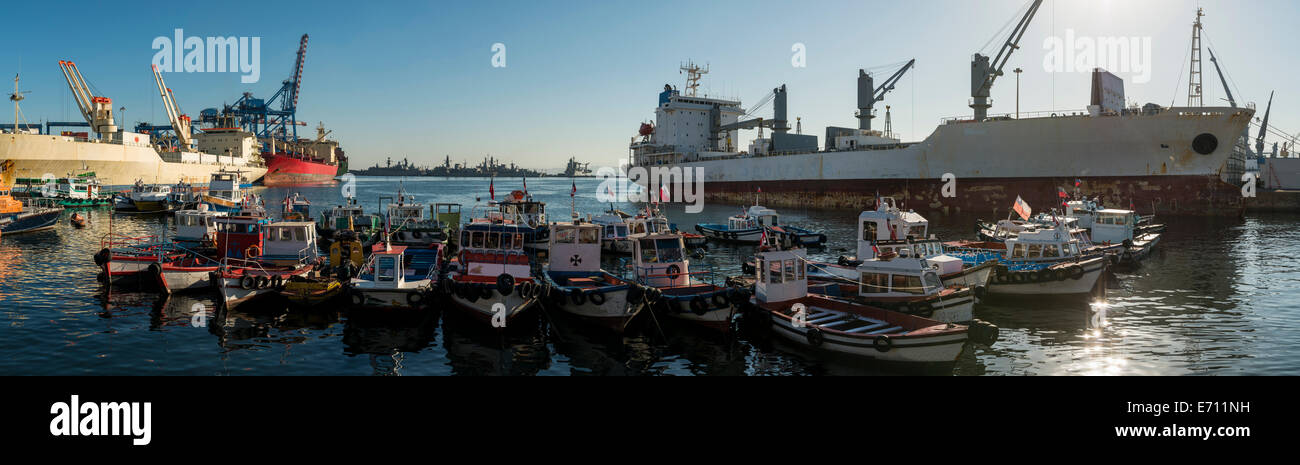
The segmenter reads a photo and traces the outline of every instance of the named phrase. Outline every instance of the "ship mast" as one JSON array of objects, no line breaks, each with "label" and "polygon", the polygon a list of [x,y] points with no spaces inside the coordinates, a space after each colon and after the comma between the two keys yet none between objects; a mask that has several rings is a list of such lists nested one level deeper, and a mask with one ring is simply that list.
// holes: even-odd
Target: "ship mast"
[{"label": "ship mast", "polygon": [[706,62],[706,67],[702,68],[690,61],[680,66],[680,70],[687,74],[686,83],[686,96],[697,96],[697,89],[699,86],[699,81],[703,75],[709,73],[708,65]]},{"label": "ship mast", "polygon": [[1189,83],[1188,106],[1193,107],[1203,106],[1202,91],[1202,71],[1201,48],[1201,27],[1202,29],[1201,17],[1204,16],[1202,8],[1198,8],[1196,14],[1196,19],[1193,25],[1192,45],[1189,78]]}]

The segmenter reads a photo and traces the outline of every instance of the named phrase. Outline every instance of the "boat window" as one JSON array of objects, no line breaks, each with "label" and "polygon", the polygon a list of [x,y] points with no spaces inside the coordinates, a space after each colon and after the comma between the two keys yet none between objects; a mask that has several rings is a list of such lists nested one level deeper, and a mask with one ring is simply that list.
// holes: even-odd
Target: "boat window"
[{"label": "boat window", "polygon": [[656,251],[653,240],[640,240],[640,247],[642,254],[642,261],[646,263],[653,263],[657,261],[656,256]]},{"label": "boat window", "polygon": [[1049,244],[1044,246],[1043,253],[1043,257],[1056,257],[1060,256],[1058,252],[1058,246],[1055,244]]},{"label": "boat window", "polygon": [[627,235],[628,229],[626,225],[617,225],[616,228],[618,232],[617,233],[618,237],[623,237]]},{"label": "boat window", "polygon": [[523,234],[514,234],[513,248],[518,249],[523,247],[524,242],[523,241]]},{"label": "boat window", "polygon": [[903,247],[898,247],[896,253],[898,253],[900,257],[907,258],[911,257],[911,251],[909,248]]},{"label": "boat window", "polygon": [[1016,243],[1012,249],[1011,258],[1025,258],[1025,248],[1024,244]]},{"label": "boat window", "polygon": [[788,259],[784,261],[784,281],[793,281],[796,279],[795,264],[795,259]]},{"label": "boat window", "polygon": [[1072,242],[1069,246],[1069,254],[1067,255],[1078,255],[1079,253],[1078,245]]},{"label": "boat window", "polygon": [[877,234],[877,226],[875,221],[864,221],[862,224],[862,236],[861,240],[868,241],[875,241]]},{"label": "boat window", "polygon": [[806,265],[803,260],[798,260],[796,265],[797,275],[797,280],[805,280],[805,271]]},{"label": "boat window", "polygon": [[758,257],[757,261],[756,272],[757,274],[756,278],[757,282],[763,282],[766,278],[766,260],[762,257]]},{"label": "boat window", "polygon": [[645,225],[641,222],[637,222],[632,225],[631,230],[633,234],[638,234],[645,233]]},{"label": "boat window", "polygon": [[485,248],[494,249],[499,248],[500,242],[500,238],[501,234],[497,233],[487,233],[485,243]]},{"label": "boat window", "polygon": [[597,244],[600,242],[599,235],[599,229],[593,228],[584,228],[579,231],[579,240],[581,244]]},{"label": "boat window", "polygon": [[876,273],[861,273],[860,294],[872,294],[885,293],[889,291],[888,275]]},{"label": "boat window", "polygon": [[777,284],[782,282],[782,273],[781,269],[782,263],[780,260],[770,261],[768,267],[768,274],[770,283]]},{"label": "boat window", "polygon": [[390,282],[395,280],[396,272],[396,257],[392,256],[381,256],[377,262],[376,279],[378,281],[386,281]]},{"label": "boat window", "polygon": [[916,276],[900,275],[893,275],[892,287],[895,292],[900,292],[912,294],[924,294],[924,290],[921,285],[920,277]]},{"label": "boat window", "polygon": [[470,232],[468,231],[462,231],[460,242],[462,244],[469,244],[470,242]]},{"label": "boat window", "polygon": [[613,237],[615,234],[615,227],[612,225],[606,225],[605,228],[605,232],[606,236]]},{"label": "boat window", "polygon": [[1042,246],[1038,244],[1032,244],[1028,245],[1028,249],[1027,258],[1037,258],[1041,256],[1041,250]]},{"label": "boat window", "polygon": [[471,239],[471,247],[478,248],[482,248],[484,240],[484,233],[476,231],[477,232],[472,232]]},{"label": "boat window", "polygon": [[561,243],[570,244],[575,242],[576,232],[577,232],[575,228],[567,227],[557,228],[555,232],[555,243]]},{"label": "boat window", "polygon": [[911,226],[908,230],[907,235],[917,237],[925,237],[925,229],[926,229],[925,225],[917,225],[915,226]]},{"label": "boat window", "polygon": [[512,249],[514,243],[513,239],[515,235],[507,233],[500,235],[500,249]]},{"label": "boat window", "polygon": [[943,287],[942,283],[937,273],[927,272],[922,277],[926,290],[935,289],[939,289]]},{"label": "boat window", "polygon": [[660,261],[665,263],[672,262],[678,262],[682,261],[682,256],[681,249],[677,247],[667,247],[663,248],[659,248],[658,255]]}]

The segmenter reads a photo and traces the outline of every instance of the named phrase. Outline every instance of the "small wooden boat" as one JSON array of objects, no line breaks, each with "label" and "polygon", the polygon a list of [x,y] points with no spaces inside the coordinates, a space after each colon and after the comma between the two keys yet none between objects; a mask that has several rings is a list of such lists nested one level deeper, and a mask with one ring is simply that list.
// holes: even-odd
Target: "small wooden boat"
[{"label": "small wooden boat", "polygon": [[761,263],[780,265],[773,274],[762,267],[755,285],[755,293],[745,314],[748,327],[773,334],[801,346],[881,361],[911,364],[950,364],[955,362],[968,338],[968,326],[948,323],[860,304],[809,294],[806,280],[804,251],[797,249],[759,253]]},{"label": "small wooden boat", "polygon": [[311,202],[297,193],[286,196],[283,202],[282,217],[285,221],[309,221],[311,217],[310,212]]},{"label": "small wooden boat", "polygon": [[405,259],[406,246],[390,245],[386,242],[378,245],[383,248],[373,252],[368,262],[362,267],[359,275],[351,279],[348,292],[353,306],[361,308],[396,308],[405,309],[422,308],[429,300],[432,289],[437,278],[435,270],[424,273],[407,273]]},{"label": "small wooden boat", "polygon": [[171,190],[170,186],[146,185],[141,180],[137,180],[130,191],[117,195],[114,199],[114,210],[123,213],[158,213],[170,211],[169,198]]},{"label": "small wooden boat", "polygon": [[1103,253],[1084,253],[1077,238],[1073,237],[1065,225],[1050,229],[1029,228],[1002,242],[978,242],[960,241],[947,243],[948,253],[968,263],[982,263],[990,259],[998,259],[999,263],[988,289],[989,295],[1085,295],[1090,293],[1109,264],[1109,260]]},{"label": "small wooden boat", "polygon": [[[852,284],[840,284],[838,280],[831,282],[838,284],[838,296],[857,302],[933,319],[942,322],[969,322],[974,320],[973,311],[976,295],[975,288],[958,284],[946,284],[940,276],[940,269],[931,267],[925,258],[909,257],[890,257],[886,255],[864,261],[855,268],[856,275]],[[771,269],[763,270],[764,263],[760,260],[758,268],[771,274],[781,272],[777,264],[766,264]],[[946,257],[959,262],[956,258]]]},{"label": "small wooden boat", "polygon": [[699,224],[695,226],[696,231],[710,239],[732,242],[758,244],[766,229],[768,235],[776,237],[787,249],[796,245],[813,246],[822,244],[827,240],[824,234],[793,226],[780,223],[776,211],[756,204],[740,215],[729,217],[727,224]]},{"label": "small wooden boat", "polygon": [[692,271],[685,253],[685,247],[680,233],[666,232],[639,237],[634,244],[633,271],[637,283],[650,289],[646,296],[651,308],[672,318],[723,332],[730,332],[735,311],[731,301],[733,296],[731,289],[713,284],[701,278],[711,276],[711,271]]},{"label": "small wooden boat", "polygon": [[78,212],[74,212],[70,217],[70,224],[76,228],[80,229],[86,227],[86,218]]},{"label": "small wooden boat", "polygon": [[212,274],[219,270],[219,263],[208,258],[190,254],[149,264],[148,271],[158,278],[160,289],[170,293],[208,289],[214,287],[211,278]]},{"label": "small wooden boat", "polygon": [[292,305],[299,307],[309,307],[329,302],[344,295],[345,286],[338,281],[326,275],[320,276],[294,276],[285,282],[280,294]]},{"label": "small wooden boat", "polygon": [[506,221],[500,217],[473,220],[462,228],[460,234],[460,251],[452,266],[447,284],[440,285],[458,309],[483,322],[491,324],[495,328],[504,329],[513,321],[538,304],[540,290],[544,289],[531,274],[532,262],[525,250],[527,234],[536,232],[531,226]]},{"label": "small wooden boat", "polygon": [[578,221],[573,223],[556,223],[551,225],[549,251],[552,258],[543,276],[548,287],[549,303],[565,312],[621,333],[642,309],[644,293],[640,285],[619,278],[601,268],[602,231],[608,226]]}]

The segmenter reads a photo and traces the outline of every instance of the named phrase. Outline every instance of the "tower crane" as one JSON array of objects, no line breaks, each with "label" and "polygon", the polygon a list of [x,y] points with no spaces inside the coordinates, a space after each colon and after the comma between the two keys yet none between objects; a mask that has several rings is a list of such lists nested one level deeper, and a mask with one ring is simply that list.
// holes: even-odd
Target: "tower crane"
[{"label": "tower crane", "polygon": [[93,95],[76,65],[72,61],[60,60],[59,64],[79,109],[90,127],[91,131],[97,134],[105,141],[111,141],[118,130],[114,120],[111,98]]},{"label": "tower crane", "polygon": [[975,53],[971,65],[971,94],[972,100],[969,105],[974,111],[974,121],[984,121],[987,117],[987,111],[991,104],[988,100],[991,88],[997,77],[1003,75],[1002,69],[1014,51],[1019,48],[1018,43],[1025,32],[1030,22],[1041,5],[1042,0],[1034,0],[996,56],[992,61],[986,56],[979,53]]},{"label": "tower crane", "polygon": [[178,146],[178,148],[187,148],[192,146],[193,139],[191,129],[191,118],[186,115],[182,114],[175,100],[173,91],[166,86],[163,78],[159,72],[157,65],[152,65],[152,69],[159,92],[162,99],[163,106],[172,125]]},{"label": "tower crane", "polygon": [[[264,100],[254,97],[252,93],[246,91],[235,103],[224,106],[222,113],[233,116],[238,125],[245,130],[253,133],[259,138],[271,138],[279,136],[284,141],[298,141],[297,127],[307,125],[296,121],[296,111],[308,38],[308,34],[303,34],[300,40],[300,45],[296,55],[295,66],[289,78],[283,81],[280,89],[269,99]],[[211,111],[213,118],[215,120],[215,111]]]},{"label": "tower crane", "polygon": [[859,70],[858,85],[858,109],[859,129],[871,130],[871,119],[875,118],[873,107],[875,102],[882,101],[886,93],[893,90],[899,79],[914,65],[915,59],[911,59],[878,87],[874,87],[873,76],[862,69]]}]

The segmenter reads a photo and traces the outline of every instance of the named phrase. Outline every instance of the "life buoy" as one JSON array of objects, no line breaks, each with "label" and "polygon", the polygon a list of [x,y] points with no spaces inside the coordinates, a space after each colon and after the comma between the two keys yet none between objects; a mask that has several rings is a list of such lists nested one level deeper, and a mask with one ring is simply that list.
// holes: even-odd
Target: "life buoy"
[{"label": "life buoy", "polygon": [[514,290],[515,280],[511,274],[507,273],[503,273],[497,277],[496,281],[497,291],[501,293],[504,296],[509,296]]},{"label": "life buoy", "polygon": [[806,331],[805,336],[810,346],[815,347],[821,346],[824,342],[824,334],[819,328],[811,327]]},{"label": "life buoy", "polygon": [[667,276],[674,281],[679,277],[681,272],[681,268],[676,264],[672,264],[667,267],[666,272]]},{"label": "life buoy", "polygon": [[887,335],[878,335],[873,341],[873,345],[876,350],[883,353],[892,350],[892,339]]},{"label": "life buoy", "polygon": [[261,256],[262,252],[261,246],[253,245],[246,248],[246,255],[248,258],[252,258]]},{"label": "life buoy", "polygon": [[246,275],[240,279],[239,283],[241,288],[245,290],[251,290],[255,288],[256,284],[256,279],[252,276]]},{"label": "life buoy", "polygon": [[580,289],[572,289],[569,293],[569,297],[572,302],[574,306],[579,306],[583,305],[586,301],[586,296],[584,292]]},{"label": "life buoy", "polygon": [[606,300],[603,292],[597,289],[592,291],[588,297],[592,304],[599,306],[603,304]]}]

